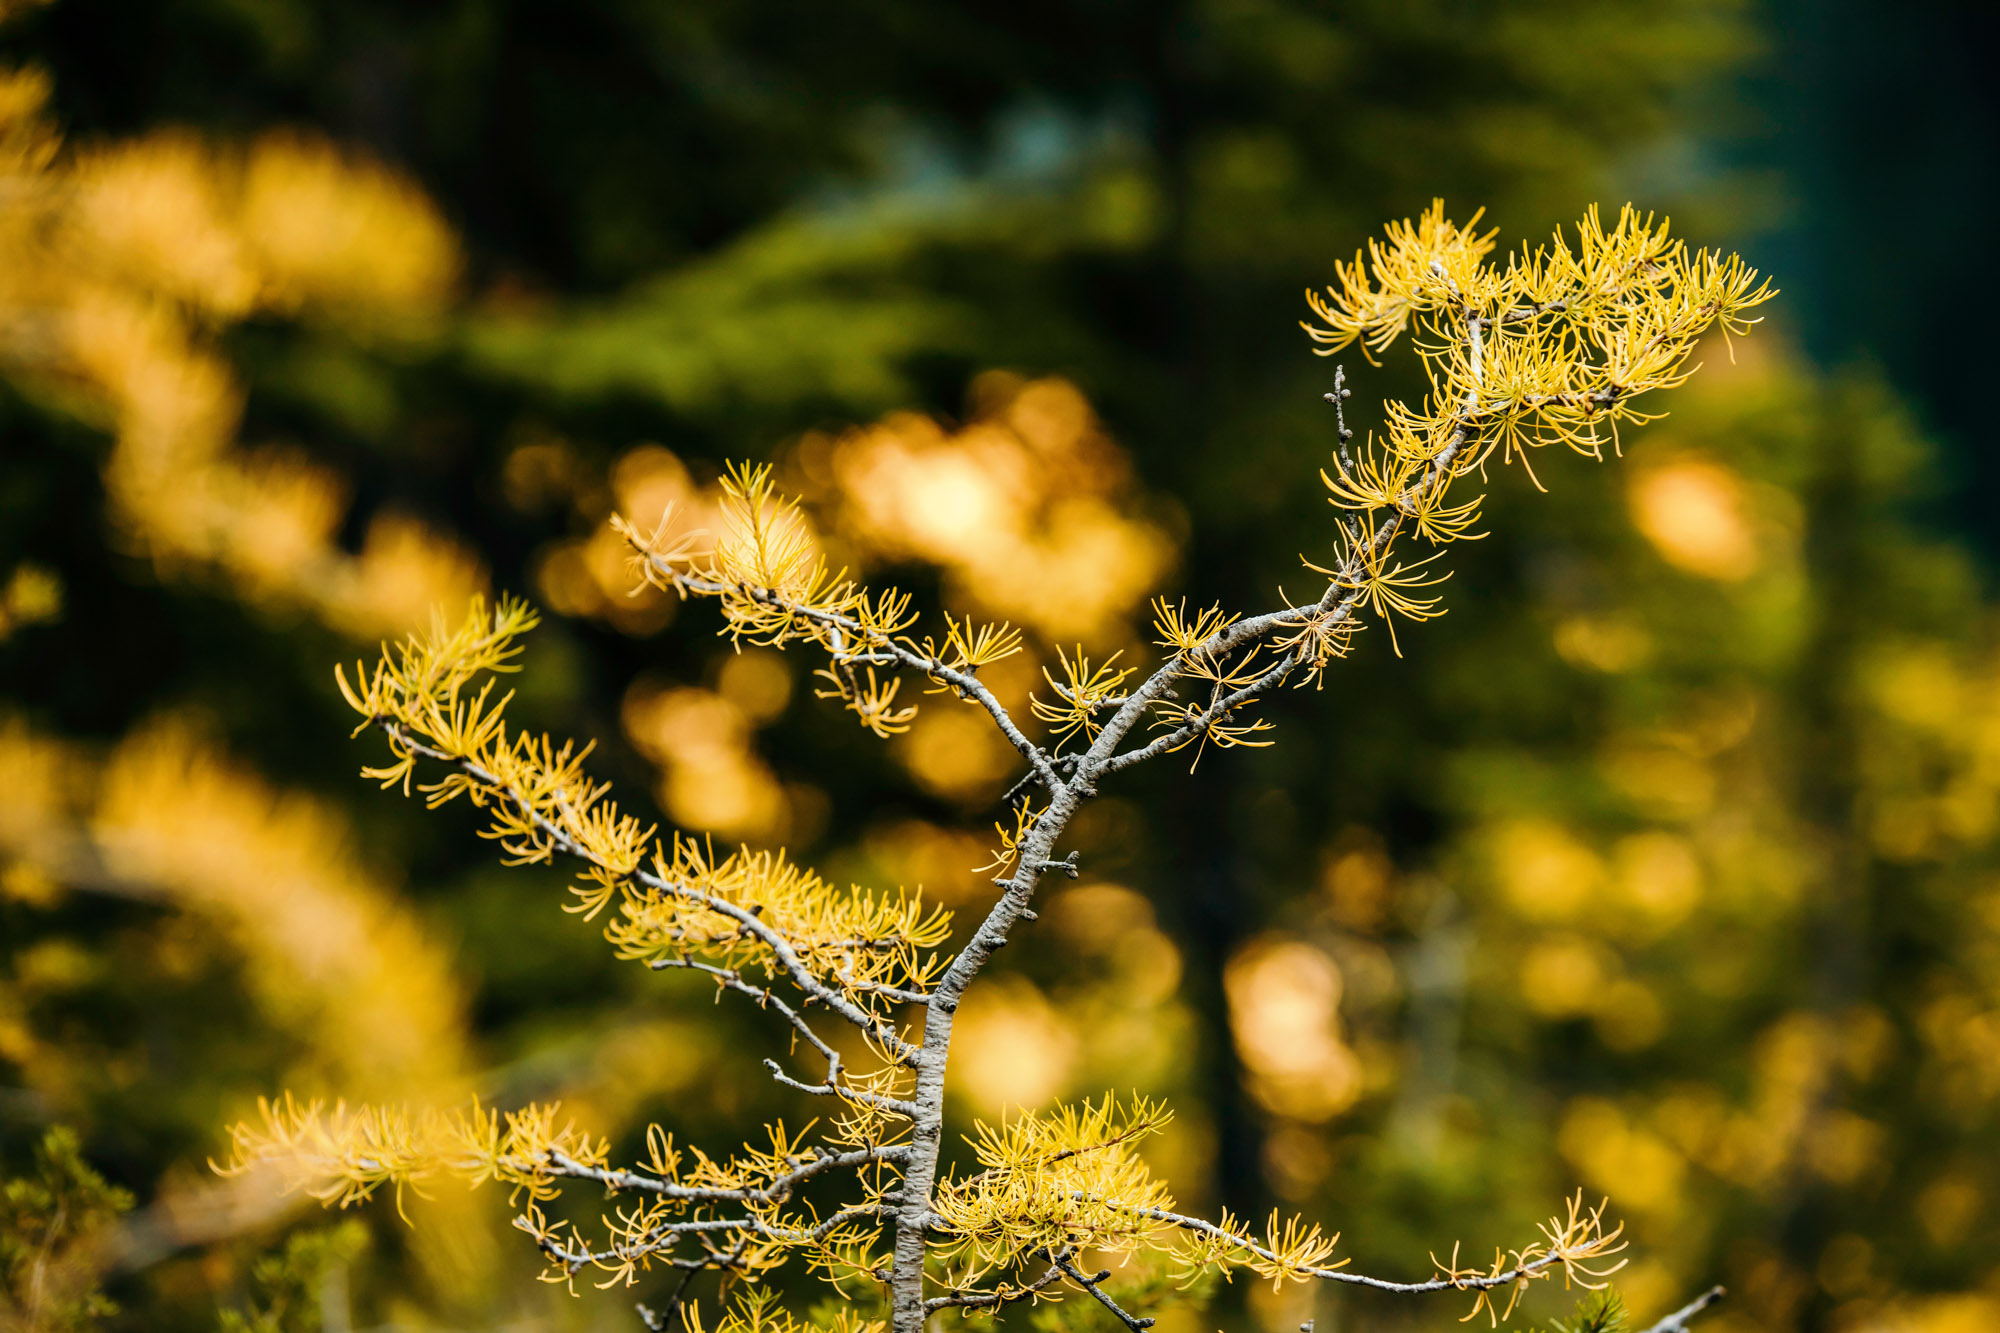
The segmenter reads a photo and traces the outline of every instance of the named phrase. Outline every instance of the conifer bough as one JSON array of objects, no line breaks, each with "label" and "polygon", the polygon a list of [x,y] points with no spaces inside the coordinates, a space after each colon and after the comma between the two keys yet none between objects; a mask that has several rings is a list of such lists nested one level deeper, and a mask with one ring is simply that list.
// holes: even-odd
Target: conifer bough
[{"label": "conifer bough", "polygon": [[[1688,248],[1655,219],[1627,208],[1607,227],[1592,208],[1574,233],[1494,262],[1492,234],[1449,222],[1440,203],[1339,266],[1304,326],[1322,356],[1359,344],[1371,360],[1409,328],[1431,385],[1422,404],[1387,403],[1383,429],[1357,449],[1339,411],[1335,455],[1322,476],[1336,511],[1318,599],[1253,615],[1154,602],[1160,663],[1149,672],[1065,653],[1031,709],[1046,739],[1035,740],[979,678],[980,669],[1021,649],[1016,630],[950,619],[924,634],[904,593],[867,589],[829,570],[804,517],[763,466],[730,469],[717,533],[686,532],[673,515],[613,519],[632,546],[639,579],[715,605],[732,639],[815,652],[822,689],[880,737],[906,729],[916,709],[899,695],[908,678],[984,712],[1023,759],[991,867],[998,895],[961,949],[950,952],[951,917],[914,894],[838,887],[776,852],[724,855],[623,814],[582,768],[587,748],[510,731],[497,687],[536,616],[512,599],[405,641],[340,688],[391,753],[365,775],[421,792],[433,807],[462,796],[481,809],[510,863],[571,862],[575,913],[598,918],[619,957],[703,974],[790,1028],[796,1062],[767,1061],[773,1079],[819,1104],[809,1132],[774,1125],[725,1158],[679,1147],[655,1125],[642,1161],[614,1166],[607,1145],[542,1105],[507,1113],[265,1103],[260,1122],[235,1125],[228,1171],[275,1165],[291,1185],[340,1206],[449,1175],[510,1185],[555,1281],[594,1270],[606,1286],[661,1268],[683,1275],[666,1312],[639,1308],[648,1327],[704,1328],[686,1283],[707,1270],[724,1275],[721,1333],[803,1328],[757,1280],[795,1258],[846,1296],[830,1324],[844,1333],[916,1333],[939,1310],[978,1316],[1065,1293],[1099,1302],[1135,1331],[1153,1322],[1122,1307],[1100,1259],[1163,1256],[1185,1280],[1242,1269],[1278,1284],[1323,1280],[1410,1294],[1458,1290],[1497,1320],[1540,1278],[1596,1290],[1620,1266],[1621,1230],[1577,1195],[1532,1240],[1477,1266],[1435,1259],[1432,1278],[1401,1283],[1350,1272],[1321,1226],[1273,1215],[1264,1226],[1184,1215],[1135,1149],[1170,1113],[1149,1099],[1087,1101],[976,1126],[969,1174],[938,1174],[948,1054],[960,1001],[994,951],[1035,917],[1033,898],[1047,873],[1077,873],[1059,844],[1081,805],[1124,768],[1193,747],[1268,744],[1252,708],[1277,687],[1316,683],[1366,624],[1439,615],[1437,547],[1480,535],[1475,479],[1553,443],[1599,459],[1622,425],[1650,420],[1638,400],[1690,376],[1695,342],[1713,327],[1743,335],[1772,289],[1736,257]],[[542,1206],[577,1182],[609,1193],[610,1210],[589,1234],[549,1217]],[[838,1023],[855,1028],[866,1059],[850,1060],[826,1032]],[[1334,407],[1349,393],[1336,371]]]}]

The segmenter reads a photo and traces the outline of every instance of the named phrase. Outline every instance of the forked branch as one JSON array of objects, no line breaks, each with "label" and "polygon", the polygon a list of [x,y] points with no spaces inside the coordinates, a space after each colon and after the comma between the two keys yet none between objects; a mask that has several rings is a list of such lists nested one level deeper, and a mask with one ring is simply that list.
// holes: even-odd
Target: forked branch
[{"label": "forked branch", "polygon": [[[1398,1282],[1350,1272],[1321,1228],[1273,1216],[1264,1235],[1182,1214],[1132,1146],[1168,1118],[1163,1106],[1090,1101],[975,1128],[976,1173],[940,1178],[946,1068],[959,1005],[992,956],[1028,920],[1043,876],[1079,872],[1057,844],[1104,779],[1171,752],[1269,744],[1251,710],[1281,686],[1319,683],[1365,625],[1424,620],[1442,613],[1435,548],[1478,537],[1481,501],[1460,484],[1517,460],[1551,444],[1600,459],[1648,392],[1681,384],[1703,332],[1746,333],[1771,289],[1735,257],[1689,249],[1652,217],[1626,209],[1608,226],[1593,209],[1569,238],[1494,263],[1492,235],[1447,221],[1440,206],[1392,228],[1309,300],[1316,351],[1379,353],[1409,330],[1433,387],[1422,404],[1387,403],[1381,431],[1357,445],[1345,415],[1346,373],[1335,368],[1333,469],[1320,474],[1336,514],[1318,596],[1252,616],[1154,603],[1161,660],[1149,671],[1063,653],[1031,711],[1048,729],[1038,741],[978,674],[1023,646],[1009,627],[948,620],[943,637],[915,637],[908,596],[868,591],[828,568],[809,523],[765,468],[733,467],[722,482],[721,530],[706,549],[667,514],[648,531],[618,519],[646,583],[718,604],[724,635],[778,647],[805,643],[825,654],[824,689],[879,737],[906,730],[916,709],[899,698],[907,674],[982,710],[1027,768],[1007,794],[994,902],[953,953],[948,918],[911,894],[840,890],[776,854],[744,852],[724,859],[680,836],[663,845],[582,773],[583,751],[508,732],[492,690],[534,617],[516,602],[413,639],[342,689],[361,716],[387,736],[393,762],[365,772],[407,791],[420,760],[445,772],[421,789],[433,805],[465,795],[513,861],[575,861],[577,910],[592,916],[616,904],[605,933],[621,955],[660,970],[690,970],[778,1015],[826,1064],[817,1084],[766,1063],[783,1087],[840,1104],[813,1144],[774,1125],[771,1146],[689,1166],[656,1127],[647,1171],[611,1166],[602,1143],[555,1121],[553,1108],[415,1119],[387,1111],[266,1106],[264,1127],[238,1127],[235,1167],[282,1160],[296,1185],[339,1204],[448,1173],[504,1181],[530,1195],[521,1221],[565,1281],[590,1266],[626,1283],[651,1266],[754,1277],[801,1253],[824,1275],[884,1283],[894,1333],[921,1333],[932,1312],[989,1313],[1067,1283],[1141,1333],[1153,1322],[1124,1308],[1078,1258],[1169,1248],[1189,1272],[1247,1269],[1276,1281],[1332,1281],[1403,1294],[1460,1291],[1497,1322],[1529,1283],[1552,1276],[1596,1288],[1621,1266],[1622,1235],[1577,1195],[1534,1243],[1461,1269],[1456,1249],[1427,1281]],[[562,1182],[589,1182],[634,1201],[605,1218],[609,1241],[587,1245],[540,1211]],[[747,1283],[717,1333],[799,1333],[765,1290]],[[818,1009],[855,1027],[881,1065],[854,1071],[812,1022]],[[853,1175],[855,1192],[823,1217],[801,1195],[835,1172]],[[1720,1289],[1660,1322],[1648,1333],[1681,1333]],[[884,1333],[849,1311],[838,1333]],[[692,1304],[675,1297],[691,1333],[700,1333]]]}]

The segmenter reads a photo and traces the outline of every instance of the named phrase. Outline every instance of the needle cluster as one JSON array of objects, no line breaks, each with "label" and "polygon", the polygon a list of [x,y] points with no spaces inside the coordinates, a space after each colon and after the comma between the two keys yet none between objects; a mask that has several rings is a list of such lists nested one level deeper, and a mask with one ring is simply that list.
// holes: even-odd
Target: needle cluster
[{"label": "needle cluster", "polygon": [[[749,1142],[724,1159],[680,1147],[656,1125],[648,1134],[646,1154],[634,1168],[613,1168],[607,1143],[561,1118],[558,1106],[534,1103],[503,1115],[478,1103],[450,1110],[305,1104],[287,1098],[259,1101],[260,1121],[233,1126],[231,1155],[218,1169],[232,1175],[274,1166],[286,1186],[341,1208],[365,1200],[386,1184],[400,1197],[453,1177],[470,1185],[500,1182],[524,1208],[515,1225],[531,1236],[550,1261],[548,1280],[570,1282],[586,1265],[604,1274],[599,1286],[630,1285],[656,1262],[692,1272],[715,1266],[749,1277],[777,1267],[801,1250],[818,1266],[844,1273],[878,1226],[882,1196],[894,1181],[894,1151],[827,1154],[781,1124],[766,1127],[766,1142]],[[592,1181],[612,1197],[630,1199],[607,1214],[605,1239],[592,1243],[542,1210],[572,1181]],[[838,1166],[860,1177],[861,1199],[825,1217],[800,1197],[809,1181]],[[683,1238],[697,1251],[688,1257],[670,1253]]]},{"label": "needle cluster", "polygon": [[441,761],[441,776],[416,788],[433,808],[463,795],[489,817],[483,835],[498,842],[512,864],[551,862],[559,853],[578,863],[571,910],[592,919],[615,901],[618,909],[604,932],[621,957],[667,966],[696,958],[726,970],[754,967],[770,977],[793,965],[827,978],[864,1007],[888,991],[922,985],[939,966],[934,952],[949,936],[950,916],[911,894],[838,888],[779,853],[743,851],[719,857],[702,843],[677,835],[661,841],[655,828],[623,813],[582,767],[590,749],[509,730],[504,713],[512,694],[495,694],[496,676],[515,669],[519,637],[537,622],[524,604],[506,598],[490,609],[476,598],[468,617],[454,627],[438,621],[428,634],[411,636],[350,684],[343,669],[335,674],[348,703],[386,735],[393,762],[364,769],[364,775],[409,792],[419,759]]},{"label": "needle cluster", "polygon": [[[1429,557],[1405,559],[1393,554],[1396,537],[1407,527],[1432,547],[1479,536],[1482,496],[1459,498],[1452,487],[1494,460],[1519,461],[1536,483],[1530,454],[1554,442],[1597,460],[1617,444],[1619,427],[1655,419],[1636,404],[1647,393],[1680,385],[1693,372],[1696,343],[1713,327],[1740,336],[1756,321],[1748,314],[1776,293],[1737,257],[1690,248],[1670,235],[1668,222],[1626,206],[1608,229],[1593,205],[1569,240],[1560,230],[1548,245],[1511,254],[1503,267],[1493,262],[1494,233],[1448,221],[1439,200],[1416,221],[1397,224],[1350,263],[1336,264],[1336,283],[1306,296],[1316,321],[1302,324],[1321,356],[1358,344],[1371,360],[1410,328],[1431,387],[1421,404],[1388,403],[1383,432],[1350,452],[1344,420],[1334,469],[1320,474],[1342,515],[1333,563],[1307,565],[1358,596],[1379,618],[1425,620],[1439,613]],[[1345,650],[1343,642],[1304,644],[1318,665]]]},{"label": "needle cluster", "polygon": [[1172,1119],[1164,1106],[1141,1098],[1122,1107],[1109,1096],[1039,1114],[1025,1112],[997,1126],[980,1123],[970,1141],[980,1170],[968,1176],[941,1181],[933,1205],[947,1236],[936,1252],[945,1260],[953,1288],[973,1288],[992,1268],[1013,1266],[1022,1255],[1089,1249],[1107,1255],[1123,1255],[1152,1242],[1161,1227],[1136,1209],[1170,1209],[1173,1199],[1136,1151],[1137,1142]]}]

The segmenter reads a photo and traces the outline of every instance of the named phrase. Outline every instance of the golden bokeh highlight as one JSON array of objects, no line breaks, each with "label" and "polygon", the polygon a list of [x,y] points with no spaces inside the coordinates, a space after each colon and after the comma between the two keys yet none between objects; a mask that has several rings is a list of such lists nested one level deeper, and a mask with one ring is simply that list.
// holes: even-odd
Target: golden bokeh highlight
[{"label": "golden bokeh highlight", "polygon": [[1304,941],[1268,936],[1250,942],[1229,960],[1224,976],[1231,1030],[1255,1100],[1273,1113],[1309,1123],[1325,1122],[1352,1105],[1363,1092],[1361,1061],[1342,1038],[1339,1010],[1343,987],[1340,969],[1331,957]]},{"label": "golden bokeh highlight", "polygon": [[1559,656],[1571,664],[1609,674],[1623,673],[1645,666],[1653,657],[1656,646],[1653,636],[1635,617],[1607,615],[1603,616],[1572,616],[1561,621],[1554,631],[1554,645]]},{"label": "golden bokeh highlight", "polygon": [[1176,544],[1160,523],[1136,513],[1130,465],[1075,385],[1057,378],[1029,380],[1004,372],[988,372],[973,382],[971,419],[955,430],[927,416],[902,412],[838,438],[808,436],[797,448],[796,461],[812,496],[831,510],[831,531],[868,564],[922,561],[943,572],[947,601],[1036,630],[1050,640],[1115,638],[1172,563]]},{"label": "golden bokeh highlight", "polygon": [[1738,475],[1718,462],[1685,456],[1653,467],[1634,469],[1628,497],[1636,526],[1669,564],[1702,577],[1727,582],[1743,581],[1758,571],[1762,558],[1753,520],[1753,503]]},{"label": "golden bokeh highlight", "polygon": [[862,853],[877,871],[868,878],[922,888],[927,897],[955,907],[990,897],[995,892],[989,876],[973,869],[990,858],[990,839],[978,832],[947,827],[917,819],[904,819],[870,829],[862,838]]},{"label": "golden bokeh highlight", "polygon": [[[1124,885],[1095,881],[1055,895],[1044,912],[1050,933],[1071,963],[1056,998],[1078,1036],[1081,1068],[1097,1086],[1159,1087],[1186,1077],[1195,1039],[1195,1016],[1178,994],[1184,969],[1180,948],[1160,927],[1150,900]],[[1195,1150],[1171,1132],[1159,1149]]]},{"label": "golden bokeh highlight", "polygon": [[642,680],[629,689],[621,715],[626,736],[637,750],[661,769],[656,795],[663,809],[680,825],[735,840],[771,841],[785,834],[789,806],[784,788],[751,746],[757,720],[728,694],[696,687],[657,688]]},{"label": "golden bokeh highlight", "polygon": [[1029,979],[1015,975],[999,975],[968,993],[958,1014],[950,1057],[953,1093],[982,1119],[993,1119],[1005,1112],[1045,1105],[1066,1089],[1077,1070],[1078,1038],[1069,1015],[1056,1007]]},{"label": "golden bokeh highlight", "polygon": [[1704,872],[1691,842],[1683,836],[1659,830],[1636,833],[1619,840],[1612,850],[1612,878],[1623,901],[1652,928],[1664,930],[1680,923],[1700,904],[1704,888]]},{"label": "golden bokeh highlight", "polygon": [[1580,914],[1599,891],[1606,875],[1602,859],[1563,827],[1548,820],[1524,819],[1508,822],[1491,832],[1491,862],[1508,906],[1520,917],[1534,921],[1563,921]]},{"label": "golden bokeh highlight", "polygon": [[1594,1008],[1604,987],[1616,970],[1615,962],[1601,946],[1586,938],[1564,934],[1535,944],[1523,955],[1519,971],[1520,991],[1530,1010],[1545,1018],[1562,1019],[1587,1014]]},{"label": "golden bokeh highlight", "polygon": [[558,615],[599,620],[633,636],[649,636],[671,622],[678,600],[632,576],[630,546],[608,521],[614,512],[639,516],[639,522],[656,523],[670,511],[680,515],[701,542],[712,541],[718,524],[719,489],[698,484],[681,458],[659,445],[642,444],[625,451],[611,467],[606,484],[596,484],[568,446],[558,440],[534,440],[512,449],[503,469],[503,482],[516,508],[531,509],[566,494],[585,534],[556,540],[537,552],[532,577],[542,601]]},{"label": "golden bokeh highlight", "polygon": [[0,586],[0,642],[4,642],[18,630],[59,620],[63,612],[65,593],[63,581],[58,573],[37,563],[25,561],[18,565]]},{"label": "golden bokeh highlight", "polygon": [[1662,1136],[1631,1122],[1616,1104],[1599,1097],[1583,1097],[1572,1100],[1564,1111],[1558,1135],[1558,1147],[1582,1175],[1587,1188],[1601,1192],[1606,1182],[1616,1180],[1622,1207],[1641,1213],[1674,1215],[1681,1205],[1687,1162]]},{"label": "golden bokeh highlight", "polygon": [[1321,883],[1333,920],[1347,929],[1366,933],[1378,929],[1386,920],[1392,903],[1394,868],[1377,837],[1367,830],[1351,830],[1324,856]]},{"label": "golden bokeh highlight", "polygon": [[996,796],[1014,774],[1021,757],[993,727],[988,716],[969,707],[944,707],[924,708],[912,722],[908,731],[891,742],[893,750],[920,787],[936,796],[969,804],[985,802]]}]

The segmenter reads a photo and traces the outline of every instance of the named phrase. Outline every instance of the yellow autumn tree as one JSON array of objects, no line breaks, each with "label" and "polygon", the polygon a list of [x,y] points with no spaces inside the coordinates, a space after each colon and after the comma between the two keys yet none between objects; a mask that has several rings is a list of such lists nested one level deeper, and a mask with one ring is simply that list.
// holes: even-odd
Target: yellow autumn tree
[{"label": "yellow autumn tree", "polygon": [[[1658,415],[1639,400],[1691,376],[1698,339],[1746,334],[1772,289],[1736,257],[1687,247],[1662,221],[1629,208],[1499,258],[1492,233],[1448,220],[1440,203],[1374,242],[1309,299],[1308,334],[1324,356],[1358,345],[1371,360],[1408,331],[1431,385],[1421,403],[1387,403],[1382,428],[1357,445],[1345,421],[1345,374],[1334,374],[1329,548],[1304,563],[1324,580],[1317,597],[1252,614],[1155,600],[1157,662],[1148,666],[1065,651],[1024,719],[1009,711],[979,674],[1021,648],[1009,625],[951,618],[924,628],[905,593],[864,587],[828,565],[810,524],[764,466],[732,468],[705,528],[669,511],[616,518],[640,585],[713,606],[732,641],[814,654],[821,694],[883,738],[907,729],[925,692],[985,717],[1021,757],[997,826],[992,901],[967,934],[915,892],[836,885],[774,850],[726,853],[623,813],[584,768],[589,748],[511,729],[501,686],[537,617],[523,602],[482,600],[338,679],[347,700],[389,751],[366,775],[437,805],[466,798],[510,862],[574,865],[572,912],[598,920],[620,958],[702,974],[788,1029],[799,1064],[767,1061],[771,1076],[818,1112],[803,1130],[774,1122],[720,1157],[650,1130],[642,1160],[616,1164],[605,1141],[546,1105],[508,1111],[268,1101],[258,1121],[235,1126],[227,1170],[278,1169],[293,1187],[340,1206],[450,1177],[507,1184],[554,1280],[630,1284],[652,1269],[684,1275],[666,1315],[640,1307],[648,1326],[704,1328],[686,1280],[711,1271],[735,1294],[720,1329],[799,1328],[757,1279],[794,1260],[848,1296],[834,1327],[916,1333],[940,1310],[979,1315],[1068,1292],[1095,1300],[1136,1331],[1153,1322],[1121,1306],[1101,1257],[1162,1256],[1186,1279],[1244,1271],[1277,1284],[1326,1280],[1409,1294],[1458,1290],[1497,1323],[1539,1279],[1596,1289],[1620,1266],[1621,1228],[1577,1194],[1532,1238],[1468,1264],[1455,1245],[1426,1281],[1398,1282],[1349,1271],[1323,1224],[1273,1215],[1261,1226],[1183,1213],[1137,1149],[1170,1115],[1160,1103],[1109,1096],[976,1125],[966,1169],[941,1169],[947,1064],[960,1003],[994,953],[1032,923],[1042,880],[1079,871],[1064,834],[1103,785],[1149,758],[1270,742],[1254,708],[1276,689],[1317,684],[1365,626],[1440,615],[1441,547],[1479,536],[1482,480],[1555,444],[1599,460],[1627,428]],[[612,1206],[588,1231],[554,1215],[550,1204],[574,1184],[609,1193]],[[1654,1327],[1679,1330],[1713,1297],[1706,1295]]]}]

